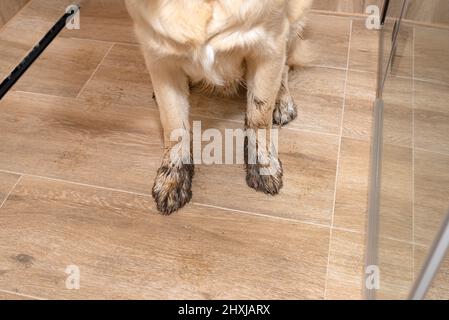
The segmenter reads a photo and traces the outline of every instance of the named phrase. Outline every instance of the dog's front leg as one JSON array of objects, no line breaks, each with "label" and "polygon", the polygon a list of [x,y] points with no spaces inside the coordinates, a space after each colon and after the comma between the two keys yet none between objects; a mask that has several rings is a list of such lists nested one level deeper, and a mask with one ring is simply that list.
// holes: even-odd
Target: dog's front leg
[{"label": "dog's front leg", "polygon": [[188,81],[187,77],[181,69],[164,62],[159,62],[155,64],[148,63],[164,132],[164,141],[165,149],[164,158],[161,166],[158,170],[154,184],[152,194],[157,204],[157,207],[160,212],[167,215],[176,211],[181,208],[191,200],[192,194],[191,188],[194,171],[190,147],[189,101],[188,103],[189,92]]},{"label": "dog's front leg", "polygon": [[246,123],[247,137],[245,145],[246,171],[246,179],[248,186],[265,193],[273,195],[278,194],[283,184],[282,179],[283,173],[281,161],[278,159],[277,150],[273,139],[278,137],[272,134],[273,113],[278,92],[281,85],[282,72],[285,64],[285,47],[281,43],[278,48],[265,53],[258,52],[247,59],[248,73],[247,72],[248,99]]}]

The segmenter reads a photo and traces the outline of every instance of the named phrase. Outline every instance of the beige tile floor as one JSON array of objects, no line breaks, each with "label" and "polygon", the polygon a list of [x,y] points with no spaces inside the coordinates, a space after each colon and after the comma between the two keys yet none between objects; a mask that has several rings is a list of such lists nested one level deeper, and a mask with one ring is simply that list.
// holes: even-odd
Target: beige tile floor
[{"label": "beige tile floor", "polygon": [[0,2],[0,28],[8,21],[13,17],[26,5],[29,0],[4,0]]},{"label": "beige tile floor", "polygon": [[[362,294],[371,120],[370,115],[374,94],[376,54],[376,32],[366,34],[357,18],[312,14],[309,35],[315,58],[310,64],[292,73],[291,89],[299,106],[299,119],[280,131],[280,153],[285,165],[285,187],[278,197],[270,198],[246,188],[241,166],[198,166],[193,187],[194,199],[186,208],[170,217],[158,216],[150,194],[153,179],[162,156],[162,138],[157,108],[152,99],[152,86],[121,0],[95,1],[84,1],[81,31],[64,31],[0,104],[0,295],[9,298],[205,298],[361,299]],[[52,23],[66,3],[55,0],[33,0],[29,7],[7,24],[0,33],[0,45],[7,48],[8,63],[1,62],[1,74],[5,75]],[[245,104],[241,98],[226,99],[194,95],[192,99],[192,119],[202,120],[204,127],[242,128]],[[73,263],[81,269],[81,290],[67,290],[65,268]],[[111,21],[119,21],[110,30]],[[364,33],[368,41],[359,41]]]}]

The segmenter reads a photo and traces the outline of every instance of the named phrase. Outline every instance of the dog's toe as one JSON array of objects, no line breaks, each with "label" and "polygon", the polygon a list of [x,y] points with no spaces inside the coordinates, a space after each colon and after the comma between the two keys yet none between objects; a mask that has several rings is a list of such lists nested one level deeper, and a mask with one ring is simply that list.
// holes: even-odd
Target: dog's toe
[{"label": "dog's toe", "polygon": [[246,164],[246,181],[248,186],[258,191],[263,192],[266,194],[275,195],[279,194],[280,191],[283,186],[283,170],[281,161],[278,159],[273,159],[272,163],[268,166],[263,166],[260,164]]},{"label": "dog's toe", "polygon": [[277,102],[273,113],[273,123],[276,125],[284,126],[292,121],[297,118],[298,113],[297,111],[297,107],[293,99],[289,99],[287,100],[282,100]]},{"label": "dog's toe", "polygon": [[152,192],[153,198],[156,200],[157,208],[163,215],[168,215],[185,206],[192,198],[192,193],[191,189],[192,185],[192,180],[194,173],[194,165],[183,164],[178,167],[170,164],[168,165],[164,165],[159,168]]}]

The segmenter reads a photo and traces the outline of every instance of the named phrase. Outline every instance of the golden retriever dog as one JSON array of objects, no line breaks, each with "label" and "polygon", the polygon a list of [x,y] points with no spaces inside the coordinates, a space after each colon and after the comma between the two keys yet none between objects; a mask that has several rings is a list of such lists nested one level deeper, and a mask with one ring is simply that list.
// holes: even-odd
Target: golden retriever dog
[{"label": "golden retriever dog", "polygon": [[[227,94],[235,92],[242,83],[247,92],[246,130],[255,132],[254,137],[258,159],[250,163],[245,153],[246,180],[249,187],[270,195],[278,194],[283,184],[282,180],[283,174],[281,163],[271,141],[259,144],[259,131],[268,132],[274,124],[285,125],[297,117],[296,106],[289,92],[288,81],[289,68],[296,64],[297,51],[301,49],[301,32],[305,23],[306,14],[313,0],[126,0],[128,10],[134,22],[136,34],[142,46],[147,66],[149,70],[164,132],[165,150],[164,159],[156,177],[152,193],[161,214],[171,214],[189,202],[192,196],[191,188],[194,171],[191,153],[181,152],[180,142],[171,140],[172,133],[178,129],[190,133],[189,108],[190,89],[196,85],[208,86]],[[268,165],[270,169],[270,174],[261,174],[262,169]],[[248,137],[245,141],[245,150],[249,149],[248,144]]]}]

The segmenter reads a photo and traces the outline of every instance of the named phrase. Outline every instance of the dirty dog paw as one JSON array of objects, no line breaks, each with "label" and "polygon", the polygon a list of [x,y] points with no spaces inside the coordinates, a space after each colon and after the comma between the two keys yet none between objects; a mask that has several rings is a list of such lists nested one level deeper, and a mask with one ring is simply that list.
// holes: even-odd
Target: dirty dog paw
[{"label": "dirty dog paw", "polygon": [[163,215],[168,215],[185,206],[192,198],[192,193],[191,189],[192,185],[192,180],[194,173],[194,166],[190,164],[182,164],[178,166],[171,163],[167,164],[163,164],[158,170],[154,185],[152,191],[153,198],[156,200],[157,208]]},{"label": "dirty dog paw", "polygon": [[263,192],[270,195],[277,195],[280,191],[283,186],[283,171],[282,164],[280,160],[276,158],[270,158],[270,165],[254,164],[246,164],[246,181],[248,186],[258,191]]},{"label": "dirty dog paw", "polygon": [[289,100],[283,100],[276,102],[275,108],[273,112],[273,123],[276,125],[284,126],[285,125],[296,119],[298,114],[296,105],[292,98],[287,99]]}]

